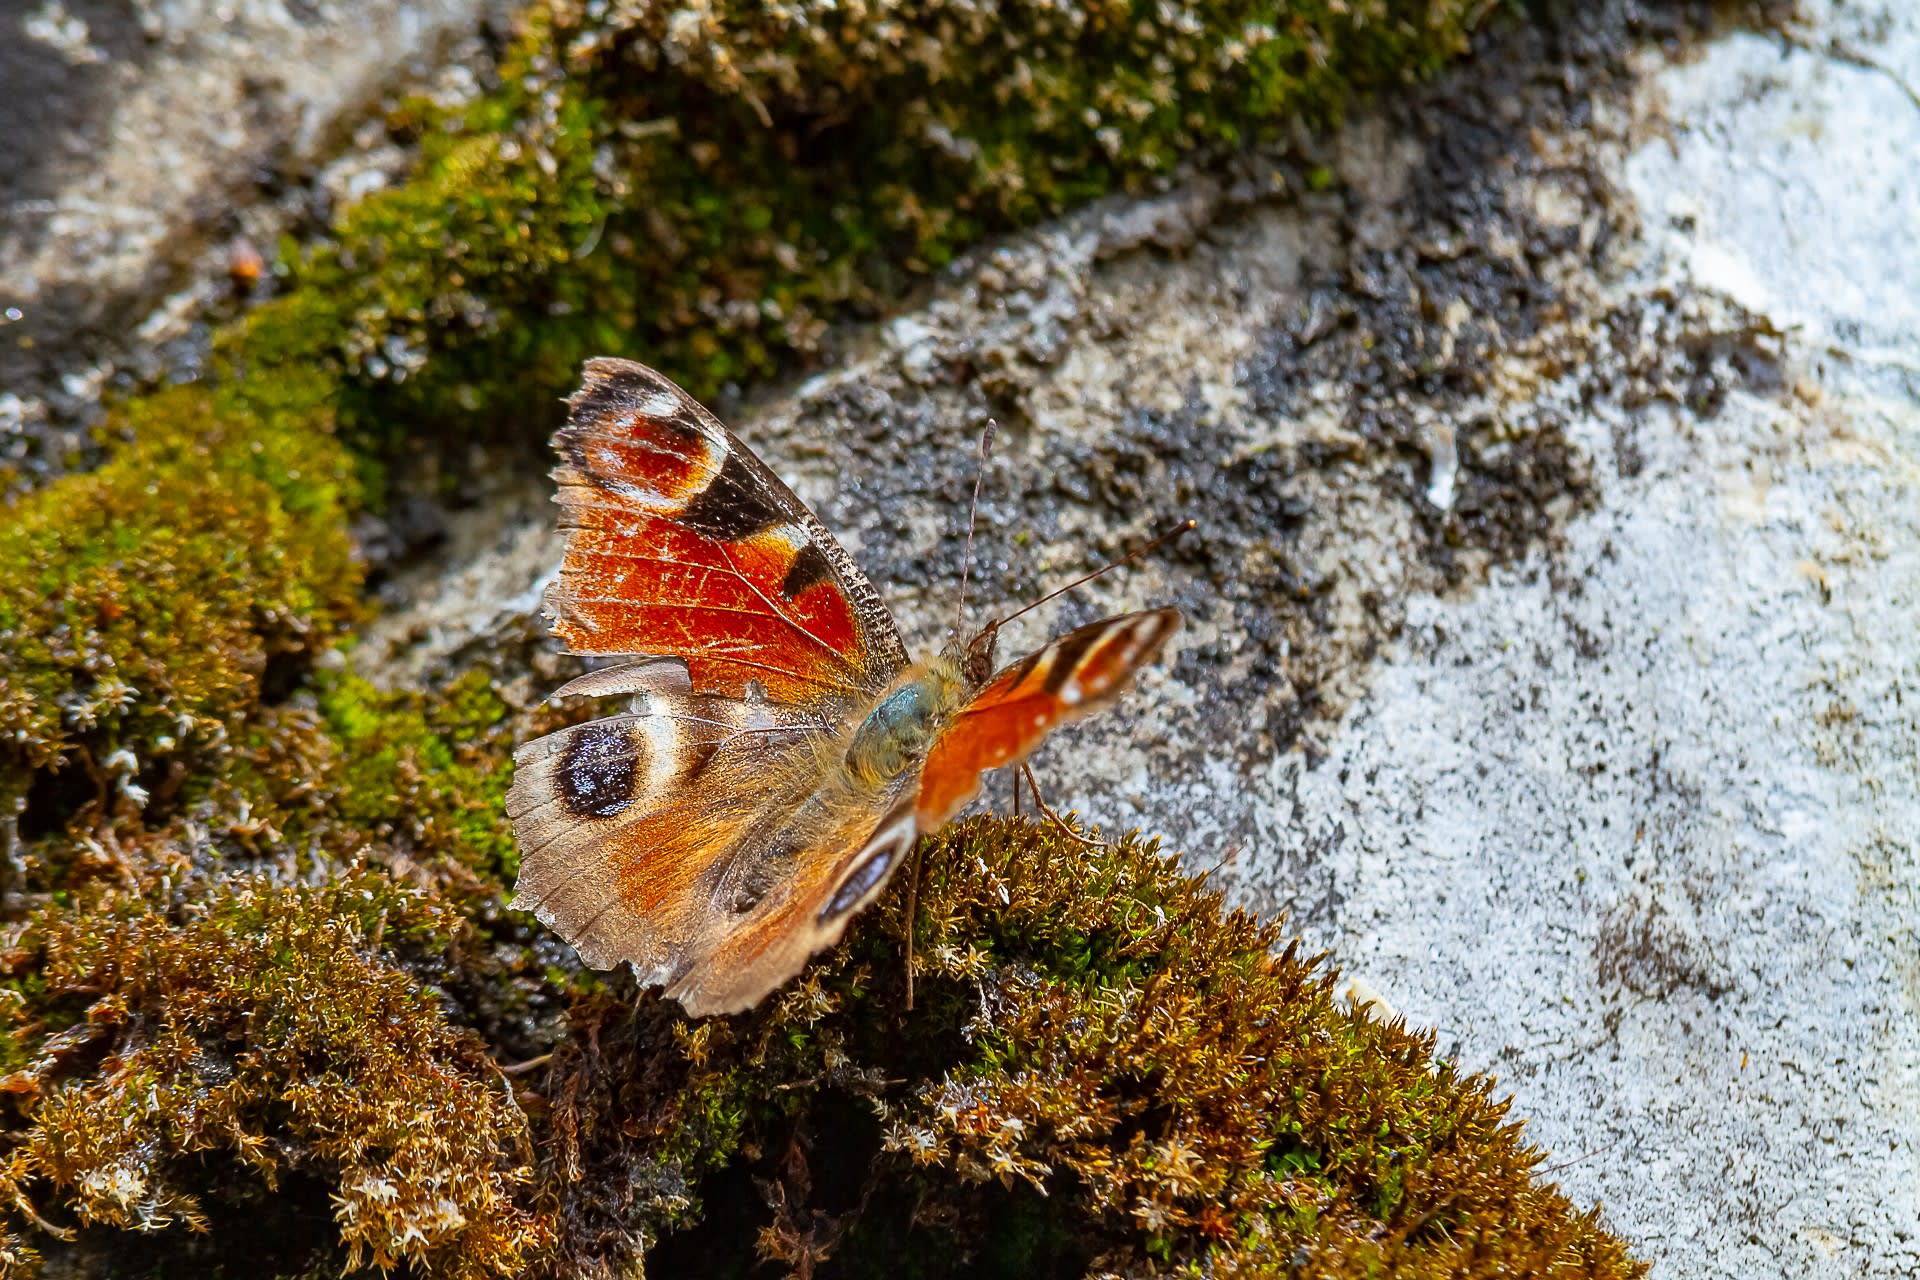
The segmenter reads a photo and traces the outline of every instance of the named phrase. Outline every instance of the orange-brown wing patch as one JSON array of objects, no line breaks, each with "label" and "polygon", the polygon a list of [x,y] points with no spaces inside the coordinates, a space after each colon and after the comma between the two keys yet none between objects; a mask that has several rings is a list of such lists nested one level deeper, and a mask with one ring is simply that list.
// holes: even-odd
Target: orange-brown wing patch
[{"label": "orange-brown wing patch", "polygon": [[905,776],[868,786],[843,769],[821,768],[839,741],[822,722],[794,708],[692,693],[676,686],[674,661],[662,660],[597,674],[574,686],[584,691],[641,690],[634,712],[568,728],[520,748],[507,806],[523,856],[514,907],[532,912],[576,949],[585,964],[602,970],[630,962],[641,984],[660,985],[695,1016],[746,1009],[798,972],[809,956],[837,941],[853,916],[879,894],[913,845],[912,778]]},{"label": "orange-brown wing patch", "polygon": [[738,861],[715,897],[716,919],[739,912],[666,987],[665,995],[679,1000],[691,1015],[725,1013],[749,1008],[801,970],[809,957],[835,944],[858,911],[877,898],[893,874],[904,864],[916,837],[908,779],[871,793],[828,792],[795,809],[786,824],[766,832]]},{"label": "orange-brown wing patch", "polygon": [[1162,609],[1113,617],[1075,629],[994,677],[934,742],[924,763],[914,817],[921,831],[934,831],[979,794],[983,773],[1026,759],[1054,729],[1108,705],[1122,693],[1133,674],[1159,652],[1181,621],[1176,610]]},{"label": "orange-brown wing patch", "polygon": [[644,983],[677,979],[714,928],[710,888],[727,877],[739,843],[757,824],[805,789],[804,769],[814,760],[813,743],[826,728],[793,709],[708,695],[651,691],[632,712],[564,729],[520,747],[506,806],[522,856],[515,907],[532,912],[574,946],[588,966],[607,969],[630,961]]},{"label": "orange-brown wing patch", "polygon": [[872,585],[795,495],[721,424],[663,375],[629,361],[600,358],[587,362],[583,385],[571,400],[569,421],[554,438],[565,462],[556,472],[568,544],[560,575],[547,594],[557,633],[576,653],[650,653],[685,658],[695,689],[738,696],[756,683],[776,702],[805,703],[866,692],[884,685],[907,661],[899,635]]}]

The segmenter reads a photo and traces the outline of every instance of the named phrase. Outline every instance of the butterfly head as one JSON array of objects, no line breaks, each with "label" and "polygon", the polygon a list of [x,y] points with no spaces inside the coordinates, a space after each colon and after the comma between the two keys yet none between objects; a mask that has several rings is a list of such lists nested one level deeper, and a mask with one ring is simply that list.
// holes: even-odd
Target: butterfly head
[{"label": "butterfly head", "polygon": [[995,667],[998,636],[1000,623],[994,620],[967,641],[958,656],[960,672],[968,687],[974,690],[983,687],[992,677]]}]

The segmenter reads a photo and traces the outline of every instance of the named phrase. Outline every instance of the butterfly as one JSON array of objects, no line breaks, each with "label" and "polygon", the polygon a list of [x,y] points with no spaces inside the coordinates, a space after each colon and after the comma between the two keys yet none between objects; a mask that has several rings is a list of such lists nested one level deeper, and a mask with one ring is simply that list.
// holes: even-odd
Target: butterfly
[{"label": "butterfly", "polygon": [[746,1010],[797,973],[811,955],[836,943],[852,917],[879,895],[921,834],[935,831],[980,793],[984,772],[1023,761],[1052,730],[1113,702],[1180,625],[1174,609],[1124,614],[1075,629],[1003,670],[993,670],[998,623],[915,664],[879,594],[812,512],[714,416],[662,374],[626,359],[593,358],[554,438],[565,557],[544,601],[556,635],[572,653],[630,658],[567,682],[553,697],[629,695],[627,711],[554,732],[520,747],[506,806],[522,855],[514,907],[531,912],[598,970],[629,962],[643,985],[659,985],[693,1017]]}]

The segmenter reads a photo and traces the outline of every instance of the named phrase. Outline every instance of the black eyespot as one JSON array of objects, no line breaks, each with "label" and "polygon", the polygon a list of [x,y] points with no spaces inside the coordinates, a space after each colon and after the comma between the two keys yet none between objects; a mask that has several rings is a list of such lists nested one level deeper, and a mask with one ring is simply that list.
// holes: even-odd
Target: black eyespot
[{"label": "black eyespot", "polygon": [[563,806],[576,818],[612,817],[634,803],[646,748],[624,723],[596,722],[579,727],[568,740],[555,777]]}]

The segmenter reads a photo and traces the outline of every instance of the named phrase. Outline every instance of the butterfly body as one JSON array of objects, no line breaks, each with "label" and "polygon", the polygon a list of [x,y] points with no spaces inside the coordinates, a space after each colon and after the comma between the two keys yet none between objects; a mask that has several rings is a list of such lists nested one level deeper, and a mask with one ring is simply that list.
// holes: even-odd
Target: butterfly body
[{"label": "butterfly body", "polygon": [[924,756],[926,748],[974,690],[968,686],[955,664],[949,660],[936,660],[909,672],[907,677],[884,696],[857,722],[844,754],[844,765],[858,777],[881,779],[897,778]]},{"label": "butterfly body", "polygon": [[878,595],[809,510],[714,418],[661,375],[625,360],[591,360],[557,443],[567,555],[547,600],[558,633],[575,652],[649,656],[581,676],[555,695],[629,696],[626,712],[562,730],[521,747],[507,806],[523,854],[516,906],[532,911],[598,969],[630,962],[642,982],[661,985],[694,1015],[746,1009],[839,937],[852,916],[879,894],[921,833],[936,829],[979,793],[982,772],[1023,759],[1050,730],[1112,701],[1179,624],[1171,609],[1131,614],[1082,627],[1000,673],[992,672],[993,629],[913,665]]}]

